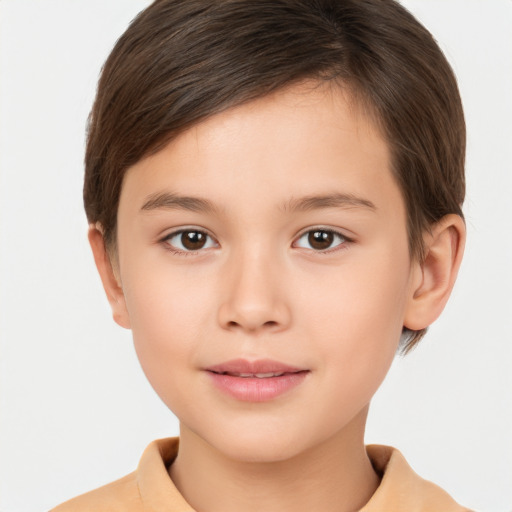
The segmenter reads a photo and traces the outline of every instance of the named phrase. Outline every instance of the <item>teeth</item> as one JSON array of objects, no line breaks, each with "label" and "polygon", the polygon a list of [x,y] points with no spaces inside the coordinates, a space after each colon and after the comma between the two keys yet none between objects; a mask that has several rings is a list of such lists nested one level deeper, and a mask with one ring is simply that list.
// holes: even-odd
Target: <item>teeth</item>
[{"label": "teeth", "polygon": [[258,373],[254,374],[250,373],[241,373],[237,376],[244,378],[269,378],[283,375],[283,372],[279,373],[269,372],[267,373]]},{"label": "teeth", "polygon": [[278,372],[256,373],[241,373],[227,372],[223,372],[220,374],[229,375],[234,377],[247,378],[261,378],[259,379],[277,377],[281,376],[285,374],[285,372]]}]

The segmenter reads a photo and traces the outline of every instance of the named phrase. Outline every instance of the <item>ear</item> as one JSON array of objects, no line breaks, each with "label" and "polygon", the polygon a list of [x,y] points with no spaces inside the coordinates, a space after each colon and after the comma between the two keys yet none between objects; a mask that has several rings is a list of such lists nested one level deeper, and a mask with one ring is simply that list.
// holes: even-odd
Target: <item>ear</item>
[{"label": "ear", "polygon": [[445,306],[453,288],[461,262],[464,249],[466,233],[464,222],[460,216],[450,213],[441,219],[424,238],[425,254],[423,261],[413,262],[411,285],[411,290],[404,320],[404,327],[415,331],[426,328],[438,318]]},{"label": "ear", "polygon": [[116,275],[109,255],[106,249],[103,234],[98,226],[91,224],[89,228],[88,235],[89,242],[91,246],[95,262],[97,268],[106,294],[112,310],[114,320],[122,327],[129,329],[130,323],[124,295],[119,279]]}]

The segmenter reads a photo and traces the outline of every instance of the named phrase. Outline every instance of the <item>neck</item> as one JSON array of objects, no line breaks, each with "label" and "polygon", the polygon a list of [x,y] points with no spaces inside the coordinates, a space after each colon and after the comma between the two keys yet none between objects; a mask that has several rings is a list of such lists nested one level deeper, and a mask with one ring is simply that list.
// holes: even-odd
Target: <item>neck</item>
[{"label": "neck", "polygon": [[324,512],[346,512],[358,510],[365,505],[379,485],[379,479],[373,469],[364,447],[363,437],[367,408],[342,431],[316,446],[289,459],[269,462],[250,462],[226,457],[212,446],[182,425],[179,452],[169,471],[171,477],[179,491],[197,512],[257,512],[298,512],[316,510]]}]

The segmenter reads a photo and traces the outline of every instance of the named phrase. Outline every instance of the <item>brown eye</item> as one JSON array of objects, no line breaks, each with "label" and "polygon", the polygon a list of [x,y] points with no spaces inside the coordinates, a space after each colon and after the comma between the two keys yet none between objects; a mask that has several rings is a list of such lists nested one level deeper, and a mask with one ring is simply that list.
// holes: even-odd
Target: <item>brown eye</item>
[{"label": "brown eye", "polygon": [[313,229],[303,234],[296,243],[296,246],[304,248],[311,249],[318,251],[327,251],[345,243],[347,240],[344,236],[337,232],[326,229]]},{"label": "brown eye", "polygon": [[179,252],[187,252],[198,251],[202,249],[205,249],[216,246],[216,242],[206,233],[198,230],[191,229],[187,230],[183,230],[170,235],[163,241]]},{"label": "brown eye", "polygon": [[308,234],[308,241],[310,245],[313,249],[322,250],[328,249],[332,244],[335,235],[331,232],[323,231],[313,231]]},{"label": "brown eye", "polygon": [[206,235],[200,232],[196,231],[186,231],[181,233],[181,242],[184,247],[189,250],[197,250],[203,248],[205,244],[207,239]]}]

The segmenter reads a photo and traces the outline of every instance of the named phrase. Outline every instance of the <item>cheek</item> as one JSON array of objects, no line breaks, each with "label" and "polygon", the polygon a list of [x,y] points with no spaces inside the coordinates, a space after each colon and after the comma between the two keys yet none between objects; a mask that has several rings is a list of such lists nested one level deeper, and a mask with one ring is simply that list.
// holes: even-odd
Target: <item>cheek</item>
[{"label": "cheek", "polygon": [[136,259],[127,263],[127,279],[123,279],[123,289],[134,336],[141,334],[148,335],[148,341],[152,342],[153,337],[149,335],[155,335],[155,340],[162,340],[179,337],[185,343],[197,330],[203,320],[205,312],[209,310],[207,289],[209,281],[204,274],[195,268],[191,269],[184,265],[171,265],[168,260],[168,255],[163,252],[156,256]]},{"label": "cheek", "polygon": [[323,288],[322,293],[316,292],[317,298],[303,303],[303,318],[315,319],[302,325],[310,339],[314,339],[321,364],[325,364],[326,376],[331,383],[329,387],[335,393],[347,393],[347,398],[359,403],[369,400],[384,378],[394,358],[402,331],[408,285],[409,257],[402,257],[381,252],[379,262],[359,260],[356,264],[341,268]]},{"label": "cheek", "polygon": [[179,273],[170,275],[161,268],[155,267],[150,271],[131,272],[131,280],[124,285],[126,302],[131,324],[135,349],[142,367],[149,381],[164,401],[168,404],[167,390],[179,389],[180,372],[193,367],[196,355],[200,345],[199,335],[206,332],[207,316],[211,308],[208,302],[204,287],[196,281],[191,281]]},{"label": "cheek", "polygon": [[[352,258],[350,264],[344,265],[321,280],[304,275],[301,282],[303,289],[300,295],[302,313],[297,317],[307,319],[317,319],[309,324],[313,329],[310,335],[316,332],[322,338],[334,337],[344,339],[349,346],[354,342],[360,349],[362,343],[371,345],[385,343],[400,335],[407,298],[409,274],[409,258],[400,258],[395,254],[377,254],[376,258]],[[309,293],[304,293],[304,287],[308,289]]]}]

